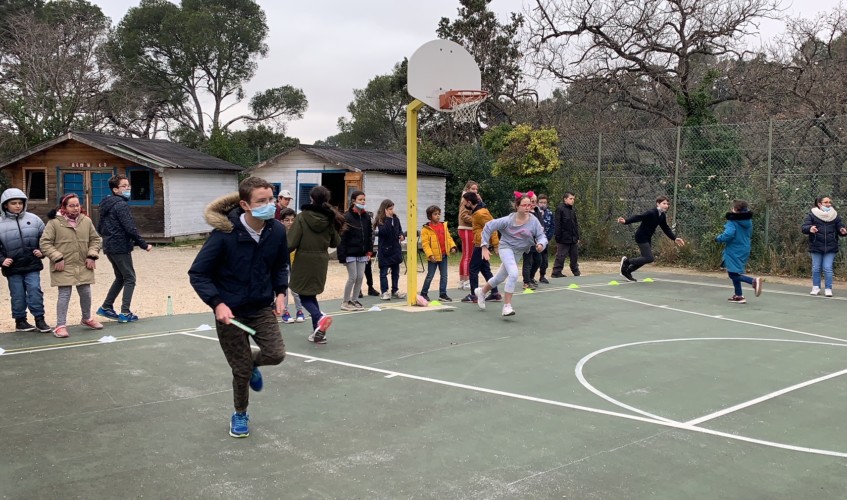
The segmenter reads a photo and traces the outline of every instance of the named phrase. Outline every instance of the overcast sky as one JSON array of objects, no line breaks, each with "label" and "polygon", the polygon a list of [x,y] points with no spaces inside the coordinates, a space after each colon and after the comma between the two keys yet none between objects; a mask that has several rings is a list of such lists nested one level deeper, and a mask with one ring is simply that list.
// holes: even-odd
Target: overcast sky
[{"label": "overcast sky", "polygon": [[[353,99],[352,89],[364,88],[371,79],[378,75],[390,73],[394,64],[409,56],[423,43],[436,38],[435,31],[441,17],[456,18],[459,1],[454,0],[257,0],[267,15],[269,55],[258,62],[258,73],[246,86],[247,100],[258,91],[287,84],[303,89],[310,104],[303,118],[289,123],[286,134],[309,144],[337,133],[337,118],[348,115],[346,107]],[[139,5],[140,0],[90,0],[117,24],[131,7]],[[503,23],[508,20],[509,12],[522,12],[523,0],[492,0],[491,7]],[[802,14],[809,17],[817,11],[831,9],[839,0],[806,0]],[[781,30],[780,26],[766,25],[762,29],[769,37]],[[789,7],[789,12],[799,13],[798,9]]]}]

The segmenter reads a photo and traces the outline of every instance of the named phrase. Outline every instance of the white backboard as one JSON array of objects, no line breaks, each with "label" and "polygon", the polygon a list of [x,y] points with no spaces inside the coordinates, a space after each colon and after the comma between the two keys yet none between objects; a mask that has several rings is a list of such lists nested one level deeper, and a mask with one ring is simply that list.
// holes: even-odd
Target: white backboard
[{"label": "white backboard", "polygon": [[408,90],[410,95],[435,109],[440,111],[439,96],[450,90],[481,90],[481,73],[478,65],[471,54],[466,51],[462,46],[449,40],[437,39],[426,43],[419,47],[410,58],[408,64]]}]

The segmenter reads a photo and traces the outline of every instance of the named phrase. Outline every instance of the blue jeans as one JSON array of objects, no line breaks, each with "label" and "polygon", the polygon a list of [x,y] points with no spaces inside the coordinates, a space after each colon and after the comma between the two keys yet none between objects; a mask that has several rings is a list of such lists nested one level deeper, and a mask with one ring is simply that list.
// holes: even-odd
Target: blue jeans
[{"label": "blue jeans", "polygon": [[448,279],[447,275],[448,271],[448,260],[446,255],[443,255],[441,261],[437,262],[428,261],[427,275],[424,281],[420,294],[425,296],[428,294],[430,285],[437,269],[440,273],[439,292],[439,296],[446,296],[447,292],[447,283]]},{"label": "blue jeans", "polygon": [[825,279],[825,289],[832,289],[833,273],[833,264],[836,256],[836,252],[831,252],[829,253],[811,253],[812,263],[812,278],[813,286],[820,287],[821,283],[820,275],[823,268]]},{"label": "blue jeans", "polygon": [[737,296],[743,296],[743,290],[742,292],[741,282],[747,283],[752,285],[754,282],[753,278],[739,273],[729,272],[728,270],[728,277],[732,280],[734,288],[734,294]]},{"label": "blue jeans", "polygon": [[40,271],[35,271],[24,274],[18,274],[7,276],[11,299],[12,317],[17,320],[27,318],[27,306],[34,317],[44,317],[44,307],[43,294],[40,284]]},{"label": "blue jeans", "polygon": [[398,262],[397,264],[385,265],[380,264],[380,292],[385,293],[389,291],[388,284],[388,274],[391,270],[392,282],[390,291],[395,294],[399,289],[399,272],[400,266]]}]

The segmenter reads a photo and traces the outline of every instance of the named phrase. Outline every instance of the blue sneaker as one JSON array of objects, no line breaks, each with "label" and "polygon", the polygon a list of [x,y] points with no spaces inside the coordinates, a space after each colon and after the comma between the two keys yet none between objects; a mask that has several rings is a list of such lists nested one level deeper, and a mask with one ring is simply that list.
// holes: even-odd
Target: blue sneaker
[{"label": "blue sneaker", "polygon": [[96,312],[97,315],[105,317],[114,320],[119,320],[119,314],[112,308],[106,308],[100,307]]},{"label": "blue sneaker", "polygon": [[249,437],[249,428],[248,424],[249,420],[249,415],[245,412],[234,412],[231,418],[230,430],[229,431],[230,436],[237,438]]},{"label": "blue sneaker", "polygon": [[283,313],[281,317],[282,322],[288,324],[292,323],[295,321],[294,320],[286,308]]},{"label": "blue sneaker", "polygon": [[263,388],[263,379],[258,367],[254,366],[252,372],[249,383],[251,389],[256,392],[260,392]]},{"label": "blue sneaker", "polygon": [[120,313],[117,318],[120,323],[125,323],[138,321],[140,319],[136,315],[130,312],[126,314]]},{"label": "blue sneaker", "polygon": [[297,323],[301,323],[305,321],[305,316],[302,310],[298,310],[296,314],[296,321]]}]

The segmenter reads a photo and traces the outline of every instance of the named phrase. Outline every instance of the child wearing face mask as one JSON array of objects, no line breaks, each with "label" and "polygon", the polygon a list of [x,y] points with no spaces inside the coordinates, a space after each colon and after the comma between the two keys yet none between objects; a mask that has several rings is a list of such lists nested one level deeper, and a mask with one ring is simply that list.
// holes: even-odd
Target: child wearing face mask
[{"label": "child wearing face mask", "polygon": [[40,241],[41,249],[52,265],[50,272],[51,286],[58,287],[57,324],[52,334],[58,338],[67,338],[69,334],[67,328],[67,315],[73,287],[76,286],[80,299],[82,325],[95,330],[103,329],[103,325],[91,316],[91,286],[95,281],[95,269],[101,246],[102,240],[90,218],[83,213],[78,195],[72,193],[63,196],[59,206],[48,213],[48,222]]},{"label": "child wearing face mask", "polygon": [[809,251],[812,261],[812,289],[810,295],[819,295],[821,287],[821,269],[825,275],[824,292],[825,297],[832,297],[833,271],[833,264],[839,248],[839,237],[847,236],[847,230],[837,212],[832,206],[831,197],[821,196],[814,199],[814,205],[806,216],[801,229],[802,233],[808,235]]},{"label": "child wearing face mask", "polygon": [[[139,319],[131,310],[131,303],[136,283],[136,277],[132,257],[133,248],[137,246],[149,252],[154,248],[142,238],[135,225],[128,202],[132,198],[129,179],[123,175],[115,175],[107,181],[113,195],[104,197],[99,204],[99,221],[97,229],[103,240],[103,250],[113,269],[115,278],[97,314],[122,323],[133,322]],[[114,302],[121,291],[123,292],[120,313],[114,309]]]},{"label": "child wearing face mask", "polygon": [[[218,340],[231,369],[235,413],[231,417],[229,436],[240,438],[249,436],[249,418],[247,411],[250,389],[257,392],[263,389],[263,380],[259,366],[280,364],[284,359],[286,352],[277,317],[282,314],[285,304],[289,273],[289,254],[286,231],[280,222],[274,219],[275,210],[273,186],[262,178],[250,177],[240,182],[238,193],[224,196],[212,202],[205,210],[206,221],[214,229],[198,254],[188,272],[191,285],[200,298],[214,310]],[[260,348],[256,351],[251,349],[250,339]],[[253,330],[246,332],[242,325]]]},{"label": "child wearing face mask", "polygon": [[341,236],[341,241],[337,249],[337,257],[340,263],[347,268],[348,279],[345,285],[343,301],[340,308],[345,311],[361,311],[365,308],[358,300],[364,278],[365,268],[373,253],[373,245],[374,241],[372,220],[366,209],[366,196],[363,191],[352,191],[350,198],[350,207],[344,214],[346,229]]}]

